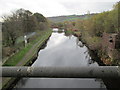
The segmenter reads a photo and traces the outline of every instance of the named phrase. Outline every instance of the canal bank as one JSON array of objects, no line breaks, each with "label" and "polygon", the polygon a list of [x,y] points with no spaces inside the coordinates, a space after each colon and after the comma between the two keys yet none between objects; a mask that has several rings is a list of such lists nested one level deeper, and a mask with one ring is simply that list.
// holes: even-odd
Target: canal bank
[{"label": "canal bank", "polygon": [[[97,62],[99,66],[110,66],[112,65],[107,65],[101,60],[101,56],[98,54],[100,54],[99,50],[95,49],[93,49],[89,43],[87,41],[84,36],[80,37],[79,37],[82,42],[88,47],[90,54],[90,56],[93,58],[91,59]],[[102,78],[103,81],[106,86],[107,90],[120,89],[120,85],[119,87],[120,82],[120,78]],[[115,66],[114,63],[113,66]],[[94,48],[94,45],[93,46]]]},{"label": "canal bank", "polygon": [[[120,85],[119,87],[120,82],[120,78],[102,78],[103,81],[107,88],[107,90],[120,89]],[[97,54],[97,52],[93,50],[88,49],[90,50],[90,54],[93,60],[97,62],[99,65],[100,66],[110,66],[105,64],[104,64],[100,58]]]},{"label": "canal bank", "polygon": [[[12,66],[10,65],[15,66],[28,66],[32,65],[32,62],[33,64],[36,59],[38,54],[38,52],[39,50],[44,47],[45,44],[51,35],[52,31],[53,30],[49,30],[41,32],[41,34],[39,34],[37,38],[34,40],[33,40],[31,44],[29,44],[27,48],[30,49],[24,54],[26,55],[23,55],[22,59],[17,62],[13,65],[13,63],[12,62],[8,62],[5,64],[3,65],[8,65]],[[9,88],[12,87],[10,88],[14,87],[14,83],[16,83],[19,79],[20,78],[15,79],[17,78],[3,78],[2,83],[2,87],[5,89]],[[14,57],[18,57],[19,55],[20,54],[21,56],[21,53],[18,52],[18,54],[12,58],[14,59]]]},{"label": "canal bank", "polygon": [[[99,56],[100,52],[99,51],[103,48],[99,48],[99,50],[94,42],[94,44],[92,43],[93,44],[89,43],[94,41],[91,41],[91,39],[89,40],[90,39],[84,36],[85,35],[77,36],[79,35],[74,35],[73,32],[70,33],[67,35],[72,35],[76,36],[79,40],[79,41],[83,41],[82,42],[86,47],[87,45],[88,50],[89,48],[89,53],[91,57],[92,60],[98,63],[99,66],[108,66],[110,65],[106,65],[101,59],[100,54]],[[116,89],[120,88],[119,86],[120,80],[119,78],[115,79],[116,78],[112,79],[114,78],[105,78],[107,79],[103,78],[102,79],[103,81],[106,86],[107,89],[109,90],[113,90],[113,88],[117,88]],[[67,32],[69,32],[68,30]]]}]

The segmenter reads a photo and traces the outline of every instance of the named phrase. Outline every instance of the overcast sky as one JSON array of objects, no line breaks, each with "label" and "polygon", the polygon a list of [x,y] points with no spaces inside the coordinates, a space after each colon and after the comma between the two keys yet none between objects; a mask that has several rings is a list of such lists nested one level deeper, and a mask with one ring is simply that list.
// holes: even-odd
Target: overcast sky
[{"label": "overcast sky", "polygon": [[64,15],[68,15],[79,14],[77,15],[83,14],[88,12],[86,11],[90,11],[91,13],[107,11],[107,10],[111,10],[113,5],[114,4],[120,0],[0,0],[0,16],[7,14],[11,13],[10,12],[20,8],[23,8],[29,10],[33,12],[38,12],[42,14],[47,17],[54,16]]}]

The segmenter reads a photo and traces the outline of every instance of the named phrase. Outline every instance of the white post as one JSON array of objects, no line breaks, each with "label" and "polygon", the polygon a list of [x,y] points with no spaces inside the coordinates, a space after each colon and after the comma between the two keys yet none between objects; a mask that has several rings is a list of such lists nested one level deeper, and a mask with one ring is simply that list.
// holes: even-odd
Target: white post
[{"label": "white post", "polygon": [[25,42],[25,48],[27,44],[27,36],[25,34],[24,38]]}]

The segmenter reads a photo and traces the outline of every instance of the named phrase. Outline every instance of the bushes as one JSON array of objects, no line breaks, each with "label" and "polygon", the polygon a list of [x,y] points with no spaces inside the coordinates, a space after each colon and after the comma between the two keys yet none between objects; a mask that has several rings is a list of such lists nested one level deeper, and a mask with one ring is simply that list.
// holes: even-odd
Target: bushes
[{"label": "bushes", "polygon": [[[117,40],[119,41],[120,39],[120,26],[119,22],[120,18],[119,20],[120,14],[120,2],[118,2],[111,11],[103,12],[96,15],[91,18],[84,20],[79,21],[79,23],[77,20],[77,26],[80,30],[82,34],[82,38],[87,44],[91,50],[97,51],[98,55],[102,58],[103,61],[105,61],[105,63],[109,64],[113,63],[117,65],[120,65],[120,61],[117,60],[120,59],[120,53],[118,52],[120,48],[113,51],[108,52],[108,51],[106,52],[105,49],[109,50],[108,46],[103,50],[101,47],[105,46],[101,44],[103,43],[102,37],[104,32],[109,33],[107,34],[112,33],[117,33],[119,35]],[[118,43],[117,44],[118,46]]]},{"label": "bushes", "polygon": [[82,38],[84,42],[85,41],[87,44],[88,46],[89,44],[89,48],[92,50],[99,50],[101,47],[102,39],[100,37],[88,35],[90,34],[88,32],[84,32],[84,34],[82,34]]},{"label": "bushes", "polygon": [[[3,41],[2,39],[3,48],[2,46],[3,50],[3,56],[2,58],[6,57],[11,55],[18,50],[21,50],[19,49],[24,48],[25,44],[24,46],[24,36],[32,32],[34,32],[46,30],[49,28],[47,20],[42,14],[38,13],[33,14],[33,13],[28,10],[20,9],[17,10],[10,15],[8,16],[3,16],[4,23],[3,21],[2,35]],[[14,52],[13,50],[14,48]],[[11,49],[8,49],[9,48]],[[8,50],[10,51],[7,51]]]},{"label": "bushes", "polygon": [[[49,31],[42,31],[37,33],[37,35],[36,35],[32,38],[31,39],[30,43],[25,47],[20,50],[19,52],[15,53],[15,55],[14,55],[7,60],[4,65],[5,66],[14,66],[19,63],[19,62],[23,60],[23,59],[26,54],[30,54],[31,55],[26,56],[26,58],[24,62],[27,62],[25,61],[30,60],[28,59],[32,57],[31,53],[28,51],[32,50],[32,55],[33,53],[33,52],[37,52],[36,48],[38,48],[42,43],[43,45],[43,41],[47,39],[51,33],[50,29]],[[31,48],[35,45],[37,44],[38,46],[36,46],[33,48]],[[36,43],[40,43],[40,45],[39,45]]]},{"label": "bushes", "polygon": [[35,32],[37,30],[42,30],[46,29],[46,26],[48,29],[48,24],[47,20],[42,14],[38,13],[33,14],[33,13],[28,10],[20,9],[16,11],[11,14],[12,15],[7,16],[3,16],[3,21],[4,19],[2,31],[3,35],[3,43],[4,41],[3,45],[8,46],[14,46],[16,42],[16,39],[21,36],[23,36],[31,32]]}]

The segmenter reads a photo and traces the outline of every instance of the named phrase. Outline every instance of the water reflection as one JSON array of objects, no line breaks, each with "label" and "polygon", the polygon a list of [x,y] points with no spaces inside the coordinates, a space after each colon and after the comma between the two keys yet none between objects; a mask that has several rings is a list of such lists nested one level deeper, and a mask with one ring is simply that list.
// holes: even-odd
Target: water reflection
[{"label": "water reflection", "polygon": [[[32,67],[41,66],[45,66],[64,67],[71,67],[88,66],[98,66],[97,63],[92,61],[90,56],[88,48],[84,45],[82,43],[78,38],[72,35],[68,37],[69,36],[65,36],[65,33],[59,33],[53,32],[50,38],[47,43],[46,47],[44,49],[40,50],[38,57],[34,64],[33,63]],[[25,79],[21,79],[18,83],[16,87],[29,88],[98,88],[105,87],[102,81],[97,79],[73,79],[75,78],[67,79],[56,79],[32,78],[26,79],[28,78],[23,78]]]},{"label": "water reflection", "polygon": [[77,37],[76,42],[76,44],[81,47],[84,47],[84,45]]},{"label": "water reflection", "polygon": [[[70,79],[64,78],[66,79],[61,78],[55,79],[51,79],[47,78],[49,79],[44,78],[40,79],[35,78],[31,78],[26,82],[27,84],[23,86],[21,83],[21,86],[18,88],[22,88],[20,87],[25,88],[99,88],[97,87],[102,88],[104,88],[105,87],[103,82],[99,79],[94,80],[92,79],[76,79],[72,78]],[[94,83],[95,82],[97,83]]]},{"label": "water reflection", "polygon": [[64,32],[64,29],[61,29],[55,28],[51,31],[55,32],[60,33]]}]

